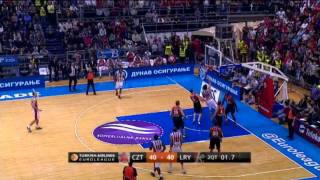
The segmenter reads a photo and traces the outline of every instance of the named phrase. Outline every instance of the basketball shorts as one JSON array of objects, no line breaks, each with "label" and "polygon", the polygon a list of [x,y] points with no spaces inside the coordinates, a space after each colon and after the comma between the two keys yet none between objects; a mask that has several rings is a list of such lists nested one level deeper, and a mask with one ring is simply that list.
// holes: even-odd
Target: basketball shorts
[{"label": "basketball shorts", "polygon": [[123,81],[117,81],[116,83],[116,87],[114,88],[118,89],[122,89],[123,87]]},{"label": "basketball shorts", "polygon": [[196,103],[194,103],[194,113],[201,114],[202,112],[202,108],[200,102]]},{"label": "basketball shorts", "polygon": [[161,168],[160,163],[156,162],[155,164],[154,162],[154,168],[160,168],[160,166]]},{"label": "basketball shorts", "polygon": [[215,99],[211,99],[207,101],[206,102],[206,103],[209,109],[209,111],[212,111],[210,112],[214,111],[215,108],[216,110],[217,105],[215,101],[213,100]]},{"label": "basketball shorts", "polygon": [[219,149],[220,149],[220,143],[221,143],[219,138],[215,137],[211,137],[210,140],[210,144],[209,148],[212,149],[216,149],[214,148]]},{"label": "basketball shorts", "polygon": [[180,145],[175,145],[172,147],[172,151],[175,152],[182,152],[182,147],[181,149]]},{"label": "basketball shorts", "polygon": [[183,122],[182,117],[173,117],[173,121],[174,127],[176,127],[178,129],[183,129],[184,127],[184,120]]}]

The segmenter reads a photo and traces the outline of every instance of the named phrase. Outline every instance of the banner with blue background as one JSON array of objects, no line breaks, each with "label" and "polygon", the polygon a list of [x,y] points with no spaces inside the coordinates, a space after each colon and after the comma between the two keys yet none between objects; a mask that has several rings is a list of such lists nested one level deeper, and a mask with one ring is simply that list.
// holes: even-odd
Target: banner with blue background
[{"label": "banner with blue background", "polygon": [[217,88],[218,89],[222,91],[231,93],[234,97],[240,100],[242,99],[242,97],[241,88],[238,86],[233,86],[231,82],[225,80],[218,76],[216,73],[212,72],[207,72],[204,79],[207,83],[211,83],[212,86]]},{"label": "banner with blue background", "polygon": [[117,57],[121,56],[121,50],[115,49],[110,49],[108,48],[97,52],[97,57],[98,59],[102,58],[106,59],[111,58],[119,58]]},{"label": "banner with blue background", "polygon": [[228,65],[223,65],[219,67],[219,71],[221,73],[219,74],[228,75],[234,71],[234,70],[239,69],[241,68],[241,64],[226,64]]},{"label": "banner with blue background", "polygon": [[14,56],[0,56],[0,66],[16,66],[18,63],[18,59]]},{"label": "banner with blue background", "polygon": [[156,66],[148,67],[132,68],[128,68],[124,69],[126,79],[140,78],[149,77],[157,77],[174,75],[185,74],[193,74],[194,72],[194,65],[192,64],[178,64],[174,65]]},{"label": "banner with blue background", "polygon": [[45,81],[43,76],[32,76],[28,77],[21,77],[2,79],[0,81],[0,91],[16,90],[23,89],[27,89],[36,88],[45,87]]}]

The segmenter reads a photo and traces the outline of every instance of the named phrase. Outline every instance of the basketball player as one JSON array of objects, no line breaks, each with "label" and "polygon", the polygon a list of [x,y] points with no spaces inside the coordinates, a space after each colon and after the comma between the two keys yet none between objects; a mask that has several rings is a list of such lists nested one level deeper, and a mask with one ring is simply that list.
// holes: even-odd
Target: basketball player
[{"label": "basketball player", "polygon": [[220,148],[222,140],[223,134],[221,129],[218,125],[217,127],[217,123],[216,121],[214,128],[213,126],[210,130],[210,147],[209,145],[210,152],[214,152],[212,151],[216,148],[218,151],[219,154],[221,152],[221,148]]},{"label": "basketball player", "polygon": [[120,100],[121,98],[121,96],[123,85],[125,78],[125,73],[122,67],[120,67],[120,69],[115,73],[115,77],[114,78],[116,86],[115,85],[116,97],[117,95]]},{"label": "basketball player", "polygon": [[[174,128],[172,133],[170,135],[170,148],[169,152],[182,152],[182,148],[183,138],[181,132],[176,128]],[[184,170],[183,163],[183,162],[181,162],[181,170],[184,175],[187,172]],[[171,164],[170,162],[169,167],[168,173],[172,173],[172,162]]]},{"label": "basketball player", "polygon": [[[164,152],[166,148],[166,147],[161,140],[160,140],[158,135],[154,135],[154,140],[152,142],[152,146],[151,144],[150,150],[153,150],[153,152]],[[160,163],[154,163],[154,168],[152,173],[151,171],[151,176],[155,177],[155,173],[157,172],[160,178],[158,179],[161,180],[163,179],[162,173],[161,175]]]},{"label": "basketball player", "polygon": [[27,127],[28,132],[30,133],[32,132],[31,128],[34,123],[36,123],[36,130],[40,130],[42,129],[39,125],[39,112],[43,110],[39,109],[38,105],[37,96],[38,96],[37,92],[33,90],[32,94],[33,96],[31,102],[31,106],[33,110],[34,114],[34,119]]},{"label": "basketball player", "polygon": [[185,116],[185,115],[181,107],[180,106],[180,102],[178,99],[175,103],[175,106],[173,106],[171,111],[170,114],[171,118],[172,116],[173,123],[175,128],[179,129],[183,133],[183,137],[185,137],[184,121],[183,120]]},{"label": "basketball player", "polygon": [[202,107],[200,101],[201,97],[196,94],[193,90],[190,90],[191,95],[190,96],[191,101],[192,99],[194,109],[193,120],[193,125],[196,121],[196,116],[198,116],[198,117],[197,121],[200,126],[200,122],[202,115]]},{"label": "basketball player", "polygon": [[206,103],[208,108],[209,108],[210,116],[211,120],[213,120],[214,116],[214,112],[217,106],[216,99],[215,101],[214,91],[212,91],[210,83],[209,85],[204,84],[206,85],[203,85],[202,89],[203,89],[202,93],[202,97],[203,97]]},{"label": "basketball player", "polygon": [[227,95],[226,93],[225,100],[227,102],[226,109],[226,116],[230,113],[235,124],[236,122],[235,114],[236,110],[238,113],[238,109],[236,104],[235,101],[230,93],[228,93]]},{"label": "basketball player", "polygon": [[215,117],[216,123],[214,123],[220,127],[222,126],[222,122],[224,117],[226,120],[226,115],[224,107],[221,101],[218,101],[218,107],[216,109],[215,113]]}]

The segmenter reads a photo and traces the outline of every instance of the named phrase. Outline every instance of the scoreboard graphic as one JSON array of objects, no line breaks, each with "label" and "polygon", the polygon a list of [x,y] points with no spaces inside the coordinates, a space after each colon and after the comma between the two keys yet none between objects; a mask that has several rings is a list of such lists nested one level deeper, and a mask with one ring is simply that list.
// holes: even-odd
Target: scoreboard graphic
[{"label": "scoreboard graphic", "polygon": [[156,162],[169,163],[196,163],[194,162],[201,163],[251,163],[251,152],[225,152],[221,153],[199,152],[177,152],[179,153],[171,152],[123,152],[121,153],[115,152],[69,152],[68,154],[68,161],[71,163],[120,163],[118,162],[125,163],[129,162],[140,163],[152,163]]}]

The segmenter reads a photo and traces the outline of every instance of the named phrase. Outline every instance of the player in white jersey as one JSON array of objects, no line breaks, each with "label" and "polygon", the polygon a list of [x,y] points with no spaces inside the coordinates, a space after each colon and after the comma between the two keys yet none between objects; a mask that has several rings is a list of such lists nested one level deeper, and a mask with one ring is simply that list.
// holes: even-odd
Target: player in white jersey
[{"label": "player in white jersey", "polygon": [[[176,128],[174,128],[172,133],[170,135],[170,151],[168,152],[182,152],[182,149],[183,137],[180,131]],[[172,162],[171,164],[170,162],[169,167],[168,173],[172,173]],[[182,162],[181,164],[181,169],[183,174],[187,173],[186,172],[184,169],[183,164]]]},{"label": "player in white jersey", "polygon": [[31,102],[31,106],[33,110],[34,116],[34,120],[32,121],[31,122],[27,127],[28,132],[30,133],[32,132],[31,127],[35,122],[36,124],[36,130],[40,130],[42,129],[39,125],[39,114],[41,110],[40,108],[39,110],[37,98],[38,94],[33,89],[33,93],[32,91],[33,96]]},{"label": "player in white jersey", "polygon": [[[153,152],[164,152],[166,148],[166,147],[161,140],[160,140],[158,135],[154,135],[154,140],[152,142],[152,146],[151,144],[150,150],[153,150]],[[154,168],[152,173],[151,171],[151,174],[154,178],[155,176],[156,171],[157,171],[159,176],[159,180],[162,180],[163,178],[162,173],[161,175],[160,163],[154,163]]]},{"label": "player in white jersey", "polygon": [[125,73],[122,67],[120,67],[120,68],[115,74],[114,80],[116,85],[115,84],[116,97],[117,95],[119,99],[121,99],[121,95],[124,82],[125,78]]},{"label": "player in white jersey", "polygon": [[217,101],[216,103],[215,96],[213,90],[212,90],[210,85],[205,85],[207,84],[203,85],[202,89],[203,89],[202,93],[202,97],[203,97],[206,103],[208,108],[209,108],[210,114],[210,118],[213,119],[213,115],[217,106]]}]

